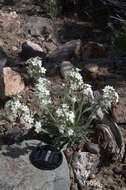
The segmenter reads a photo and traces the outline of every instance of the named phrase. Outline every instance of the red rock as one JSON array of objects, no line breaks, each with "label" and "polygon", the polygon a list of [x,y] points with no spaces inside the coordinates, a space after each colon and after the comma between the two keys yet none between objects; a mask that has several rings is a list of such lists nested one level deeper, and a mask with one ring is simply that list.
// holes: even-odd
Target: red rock
[{"label": "red rock", "polygon": [[83,57],[94,58],[106,57],[106,52],[104,47],[103,44],[95,42],[88,42],[82,49],[82,51]]},{"label": "red rock", "polygon": [[5,67],[4,69],[3,67],[3,72],[0,78],[0,98],[2,98],[6,96],[8,96],[15,95],[19,93],[23,90],[25,86],[24,87],[24,83],[21,78],[20,74],[14,71],[9,67]]},{"label": "red rock", "polygon": [[122,104],[117,104],[119,105],[114,105],[112,109],[112,112],[113,116],[117,123],[122,124],[126,123],[126,105]]}]

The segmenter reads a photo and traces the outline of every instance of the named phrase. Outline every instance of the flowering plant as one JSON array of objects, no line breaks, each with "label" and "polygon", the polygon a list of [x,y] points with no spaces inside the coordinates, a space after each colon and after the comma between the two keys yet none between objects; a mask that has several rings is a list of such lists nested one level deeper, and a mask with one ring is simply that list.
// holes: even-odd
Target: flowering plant
[{"label": "flowering plant", "polygon": [[[78,68],[74,68],[68,73],[66,83],[56,89],[49,90],[51,82],[46,79],[43,75],[44,75],[46,71],[44,67],[42,67],[42,61],[38,58],[33,58],[27,61],[28,65],[28,70],[31,75],[37,79],[36,90],[34,94],[36,101],[39,106],[41,113],[41,117],[37,117],[37,119],[35,119],[28,109],[28,107],[20,103],[19,100],[13,100],[10,105],[10,108],[15,117],[22,117],[26,125],[26,128],[34,128],[37,133],[41,133],[43,132],[48,134],[52,139],[52,143],[61,148],[66,145],[66,147],[72,147],[76,142],[80,142],[84,136],[90,132],[92,132],[93,120],[102,119],[104,114],[102,113],[111,107],[112,103],[118,103],[118,95],[115,91],[113,87],[107,85],[103,90],[103,96],[99,96],[95,98],[92,89],[91,85],[85,84],[81,75]],[[58,97],[56,101],[54,101],[54,97]]]}]

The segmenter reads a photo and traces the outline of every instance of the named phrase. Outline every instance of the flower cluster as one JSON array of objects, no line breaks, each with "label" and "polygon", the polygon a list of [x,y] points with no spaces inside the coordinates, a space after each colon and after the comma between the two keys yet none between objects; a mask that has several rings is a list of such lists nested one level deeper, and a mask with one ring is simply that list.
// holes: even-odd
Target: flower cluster
[{"label": "flower cluster", "polygon": [[106,107],[107,107],[111,108],[111,104],[114,103],[118,103],[119,99],[119,97],[117,93],[113,87],[111,86],[105,86],[105,88],[103,90],[103,99]]},{"label": "flower cluster", "polygon": [[63,133],[68,132],[66,133],[70,136],[75,132],[70,128],[67,127],[71,124],[74,124],[75,119],[75,115],[73,111],[71,111],[69,105],[64,103],[65,104],[61,104],[60,106],[56,111],[56,115],[58,119],[59,127],[59,132],[63,134]]},{"label": "flower cluster", "polygon": [[38,79],[43,76],[46,72],[46,70],[43,66],[42,68],[42,60],[38,57],[34,57],[36,58],[32,58],[27,61],[26,64],[28,64],[28,71],[31,76],[32,77],[36,77],[34,78]]},{"label": "flower cluster", "polygon": [[[82,90],[83,94],[83,95],[90,96],[92,98],[94,98],[92,89],[91,85],[87,84],[85,84],[82,77],[80,73],[79,74],[80,69],[76,68],[74,69],[73,67],[72,71],[69,72],[68,76],[68,80],[70,84],[70,89],[72,89],[74,91],[78,90]],[[75,101],[75,98],[72,100]]]},{"label": "flower cluster", "polygon": [[[12,113],[15,117],[21,118],[24,122],[27,129],[34,127],[36,133],[44,132],[50,135],[56,141],[57,146],[62,146],[62,144],[70,144],[67,146],[73,146],[73,143],[81,140],[81,138],[87,133],[85,132],[88,128],[88,133],[91,126],[93,122],[91,121],[99,119],[102,120],[104,115],[104,111],[106,111],[108,107],[110,108],[112,103],[117,103],[119,98],[117,93],[114,88],[110,86],[106,86],[103,90],[103,96],[98,96],[98,98],[94,97],[93,92],[91,85],[84,83],[83,78],[79,72],[80,70],[77,68],[73,69],[68,73],[68,77],[64,88],[59,88],[60,92],[56,92],[51,94],[49,90],[50,81],[48,81],[44,76],[46,71],[42,64],[41,59],[37,57],[38,58],[33,58],[27,61],[29,65],[28,69],[32,76],[37,79],[36,90],[34,94],[42,114],[42,118],[37,118],[37,121],[32,115],[28,107],[20,102],[19,99],[14,99],[11,101],[9,106]],[[51,99],[51,95],[57,97],[55,105]]]},{"label": "flower cluster", "polygon": [[84,84],[83,87],[83,95],[90,96],[93,100],[94,98],[94,97],[91,85],[87,84]]},{"label": "flower cluster", "polygon": [[50,80],[49,82],[46,78],[40,78],[39,77],[38,82],[36,86],[37,88],[35,94],[35,95],[37,98],[41,106],[45,106],[52,103],[51,102],[50,92],[47,88],[47,85],[50,84]]},{"label": "flower cluster", "polygon": [[57,117],[60,119],[65,120],[71,123],[74,123],[75,116],[74,112],[70,111],[70,109],[68,105],[66,104],[61,104],[60,106],[56,111]]},{"label": "flower cluster", "polygon": [[31,113],[30,112],[30,111],[27,105],[22,104],[19,100],[20,99],[15,98],[11,100],[6,104],[6,106],[9,110],[11,115],[12,114],[14,117],[15,118],[20,118],[18,119],[22,118],[22,120],[25,124],[25,127],[28,129],[32,128],[34,123],[34,119]]},{"label": "flower cluster", "polygon": [[35,131],[36,133],[40,133],[42,130],[42,126],[40,121],[36,121],[35,124],[34,128],[35,126]]},{"label": "flower cluster", "polygon": [[83,88],[83,83],[84,85],[83,80],[83,79],[80,73],[78,72],[81,71],[77,68],[75,69],[73,68],[68,74],[68,80],[70,84],[70,89],[74,90],[78,90]]}]

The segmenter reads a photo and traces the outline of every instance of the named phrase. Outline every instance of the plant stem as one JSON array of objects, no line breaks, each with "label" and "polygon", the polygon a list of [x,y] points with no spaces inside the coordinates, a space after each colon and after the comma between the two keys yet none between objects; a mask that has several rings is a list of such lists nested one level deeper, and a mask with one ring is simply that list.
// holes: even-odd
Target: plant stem
[{"label": "plant stem", "polygon": [[44,109],[47,110],[47,111],[49,114],[51,118],[55,123],[56,121],[56,120],[52,114],[49,110],[49,109],[45,107]]},{"label": "plant stem", "polygon": [[79,115],[77,119],[76,124],[79,122],[82,112],[83,102],[84,100],[82,96],[80,103],[79,110]]}]

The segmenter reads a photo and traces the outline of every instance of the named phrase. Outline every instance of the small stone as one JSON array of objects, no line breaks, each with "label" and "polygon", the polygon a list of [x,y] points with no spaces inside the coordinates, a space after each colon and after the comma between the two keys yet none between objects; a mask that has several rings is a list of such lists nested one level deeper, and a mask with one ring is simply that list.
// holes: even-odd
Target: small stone
[{"label": "small stone", "polygon": [[19,49],[15,46],[13,46],[12,49],[14,52],[18,50]]},{"label": "small stone", "polygon": [[98,144],[90,143],[91,142],[86,142],[84,146],[84,150],[85,150],[91,153],[95,154],[99,154],[100,152],[100,148]]},{"label": "small stone", "polygon": [[96,177],[96,175],[92,174],[88,177],[91,179],[95,179]]},{"label": "small stone", "polygon": [[60,65],[60,72],[62,76],[62,77],[66,79],[68,77],[69,73],[72,69],[73,68],[74,68],[71,62],[69,61],[63,61]]},{"label": "small stone", "polygon": [[20,74],[14,71],[9,67],[5,67],[4,69],[3,67],[3,72],[0,78],[0,98],[2,98],[6,96],[16,95],[17,94],[24,90],[25,85],[24,84],[24,83],[21,78]]}]

